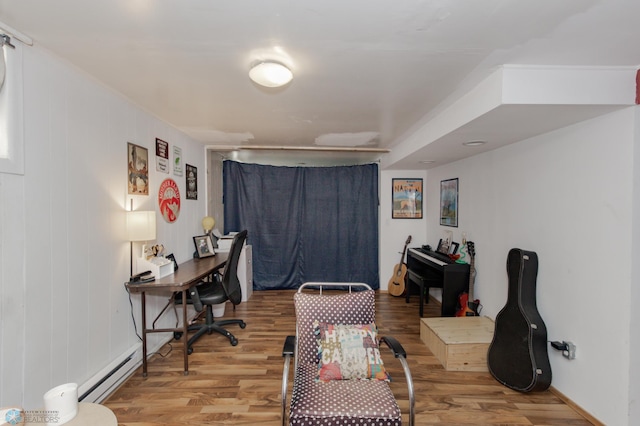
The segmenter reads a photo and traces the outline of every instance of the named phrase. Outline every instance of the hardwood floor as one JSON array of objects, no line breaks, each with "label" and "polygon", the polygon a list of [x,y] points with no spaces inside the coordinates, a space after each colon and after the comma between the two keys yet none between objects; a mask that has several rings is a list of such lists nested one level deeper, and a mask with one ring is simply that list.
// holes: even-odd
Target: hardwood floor
[{"label": "hardwood floor", "polygon": [[[285,336],[296,334],[292,300],[294,291],[255,291],[249,301],[238,305],[235,312],[227,305],[225,318],[237,317],[245,320],[247,327],[230,326],[229,330],[239,339],[238,346],[232,347],[226,338],[218,334],[203,337],[194,346],[194,352],[190,357],[190,374],[184,377],[182,369],[182,346],[180,342],[171,342],[172,350],[165,358],[156,355],[150,360],[148,377],[142,378],[141,368],[103,403],[116,414],[120,425],[136,426],[149,425],[280,425],[280,394],[283,363],[281,352]],[[589,425],[593,424],[551,391],[525,394],[513,391],[500,384],[487,373],[448,372],[420,340],[417,296],[407,305],[403,297],[393,297],[385,292],[377,294],[377,321],[381,335],[390,335],[400,340],[406,350],[413,377],[416,397],[416,424],[459,425],[467,424],[480,425]],[[391,385],[406,419],[408,415],[408,395],[400,363],[385,348],[383,355],[385,366],[395,380]],[[425,316],[439,316],[439,306],[432,302],[425,306]],[[170,348],[166,344],[161,353],[167,353]]]}]

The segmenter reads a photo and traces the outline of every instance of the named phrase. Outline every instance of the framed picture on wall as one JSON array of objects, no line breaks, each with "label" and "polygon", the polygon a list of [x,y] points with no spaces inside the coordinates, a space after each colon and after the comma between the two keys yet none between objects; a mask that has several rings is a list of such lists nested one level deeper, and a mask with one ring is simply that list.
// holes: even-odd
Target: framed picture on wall
[{"label": "framed picture on wall", "polygon": [[440,181],[440,225],[446,226],[457,227],[458,225],[458,178]]},{"label": "framed picture on wall", "polygon": [[127,150],[128,174],[128,194],[143,195],[149,195],[149,184],[148,155],[148,150],[141,146],[136,145],[132,143],[127,143]]},{"label": "framed picture on wall", "polygon": [[169,145],[166,141],[156,138],[156,170],[160,172],[168,174],[170,169],[169,158]]},{"label": "framed picture on wall", "polygon": [[187,187],[186,195],[186,199],[193,200],[197,200],[198,189],[197,186],[197,167],[191,166],[193,165],[186,164],[186,189]]},{"label": "framed picture on wall", "polygon": [[392,178],[392,219],[422,219],[423,215],[423,208],[422,204],[423,196],[423,179]]},{"label": "framed picture on wall", "polygon": [[174,175],[178,176],[182,176],[183,174],[183,165],[182,150],[180,147],[174,146],[173,149],[173,171]]}]

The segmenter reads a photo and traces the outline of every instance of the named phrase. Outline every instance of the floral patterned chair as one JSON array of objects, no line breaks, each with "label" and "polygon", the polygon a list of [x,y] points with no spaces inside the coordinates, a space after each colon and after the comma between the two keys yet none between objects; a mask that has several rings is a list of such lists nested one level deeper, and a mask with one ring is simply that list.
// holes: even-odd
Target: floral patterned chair
[{"label": "floral patterned chair", "polygon": [[[402,426],[401,412],[389,385],[389,379],[380,356],[379,344],[384,343],[400,361],[404,370],[409,393],[409,426],[414,424],[414,399],[413,384],[404,349],[397,340],[391,337],[378,337],[375,322],[375,293],[367,284],[351,283],[304,283],[294,297],[296,317],[296,336],[287,336],[282,354],[285,359],[282,386],[282,424],[286,424],[286,407],[290,359],[294,357],[294,381],[288,416],[289,424],[297,426],[306,425],[377,425]],[[324,291],[328,290],[340,289],[345,291]]]}]

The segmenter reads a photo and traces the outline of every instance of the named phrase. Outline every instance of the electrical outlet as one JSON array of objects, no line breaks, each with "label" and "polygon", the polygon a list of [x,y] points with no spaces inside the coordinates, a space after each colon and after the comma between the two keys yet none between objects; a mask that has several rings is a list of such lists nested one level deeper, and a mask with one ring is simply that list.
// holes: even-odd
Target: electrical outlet
[{"label": "electrical outlet", "polygon": [[562,351],[562,355],[566,358],[571,359],[569,360],[575,359],[576,353],[576,347],[572,342],[564,341],[563,340],[564,347],[565,345],[565,350]]}]

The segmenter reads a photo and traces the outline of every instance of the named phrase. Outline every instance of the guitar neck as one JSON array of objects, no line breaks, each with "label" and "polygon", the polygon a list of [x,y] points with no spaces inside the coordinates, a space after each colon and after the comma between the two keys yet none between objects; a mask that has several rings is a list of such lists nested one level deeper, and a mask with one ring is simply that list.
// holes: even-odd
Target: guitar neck
[{"label": "guitar neck", "polygon": [[475,271],[475,246],[473,242],[468,242],[468,251],[470,259],[469,283],[469,300],[471,301],[475,300],[474,297],[474,293]]},{"label": "guitar neck", "polygon": [[472,302],[474,299],[474,290],[475,274],[474,261],[472,256],[470,264],[469,283],[469,290],[468,295],[469,293],[469,298]]},{"label": "guitar neck", "polygon": [[405,256],[406,252],[408,246],[411,241],[412,236],[409,236],[406,241],[403,249],[400,261],[400,264],[404,263]]}]

